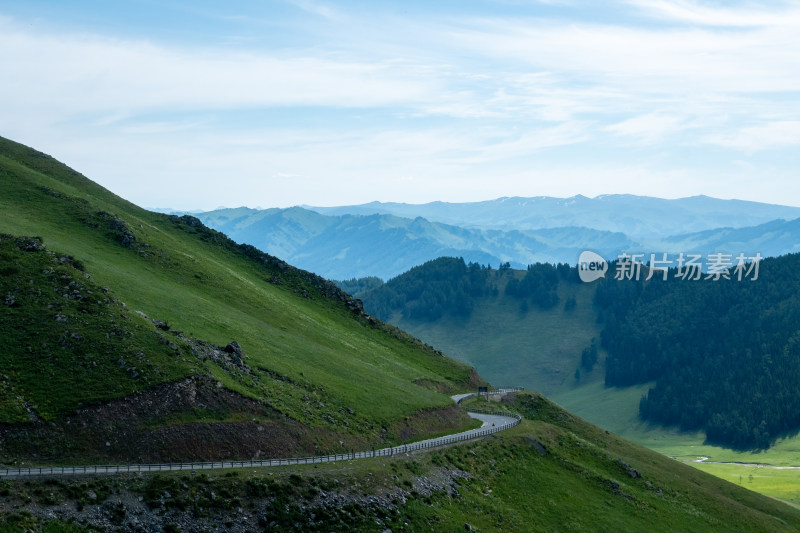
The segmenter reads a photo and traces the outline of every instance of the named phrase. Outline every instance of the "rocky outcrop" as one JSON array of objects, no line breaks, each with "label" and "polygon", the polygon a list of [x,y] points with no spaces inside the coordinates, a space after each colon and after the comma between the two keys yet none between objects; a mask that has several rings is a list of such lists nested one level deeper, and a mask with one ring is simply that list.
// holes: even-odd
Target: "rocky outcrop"
[{"label": "rocky outcrop", "polygon": [[[244,361],[247,357],[242,348],[235,339],[224,347],[199,339],[187,337],[180,331],[172,329],[167,322],[152,318],[140,311],[136,311],[137,314],[153,323],[158,330],[168,332],[174,336],[175,340],[180,341],[189,345],[193,355],[202,361],[211,360],[229,373],[235,375],[243,373],[250,374],[251,369]],[[158,334],[162,341],[173,349],[177,349],[177,344],[160,333]]]},{"label": "rocky outcrop", "polygon": [[125,248],[133,248],[137,243],[136,237],[125,222],[116,215],[114,215],[103,211],[98,213],[99,218],[105,222],[107,228],[111,230],[116,240]]},{"label": "rocky outcrop", "polygon": [[635,478],[642,478],[641,472],[636,469],[632,467],[627,463],[621,460],[622,459],[617,459],[616,463],[620,465],[627,473],[630,477]]}]

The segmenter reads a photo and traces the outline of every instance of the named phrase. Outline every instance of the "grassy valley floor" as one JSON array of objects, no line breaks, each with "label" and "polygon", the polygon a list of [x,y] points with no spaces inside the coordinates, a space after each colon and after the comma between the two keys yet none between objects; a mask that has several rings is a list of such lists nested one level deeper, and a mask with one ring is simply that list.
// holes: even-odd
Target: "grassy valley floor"
[{"label": "grassy valley floor", "polygon": [[[519,386],[553,397],[594,381],[603,379],[603,369],[599,366],[589,372],[582,368],[580,381],[576,381],[574,375],[580,364],[581,351],[590,345],[592,338],[599,339],[600,329],[592,303],[594,290],[590,285],[561,282],[558,287],[559,304],[544,311],[533,305],[524,307],[517,300],[504,296],[505,279],[498,280],[498,296],[486,296],[478,299],[469,318],[458,318],[447,315],[434,322],[407,319],[397,312],[390,322],[448,353],[448,355],[475,367],[485,379],[496,385]],[[576,305],[570,310],[564,310],[565,302],[573,298]],[[522,277],[523,272],[516,272],[517,277]]]},{"label": "grassy valley floor", "polygon": [[[580,366],[580,353],[601,332],[592,304],[593,290],[591,285],[560,283],[558,289],[559,305],[545,311],[532,306],[524,312],[513,301],[503,295],[504,286],[498,286],[500,296],[481,297],[469,318],[459,319],[447,316],[435,322],[408,320],[398,313],[392,318],[392,322],[462,361],[474,366],[489,381],[498,385],[521,386],[538,391],[576,415],[636,443],[755,491],[795,504],[800,503],[800,470],[754,469],[748,466],[715,464],[708,461],[724,463],[765,464],[772,466],[800,466],[800,438],[792,436],[779,440],[768,450],[759,452],[739,451],[704,444],[704,432],[686,432],[641,421],[638,417],[638,402],[653,383],[621,388],[605,388],[604,383],[604,352],[601,348],[599,362],[590,373]],[[577,305],[570,311],[565,311],[562,304],[573,297]],[[706,456],[707,462],[700,464],[695,461]],[[580,379],[575,378],[575,369],[580,369]]]},{"label": "grassy valley floor", "polygon": [[[788,468],[800,465],[800,436],[788,436],[764,451],[741,451],[705,444],[705,435],[702,431],[686,432],[641,421],[638,417],[638,400],[651,384],[622,388],[606,388],[598,381],[555,397],[554,401],[572,413],[638,444],[753,491],[783,500],[792,505],[800,506],[800,469]],[[756,464],[767,466],[760,469]]]}]

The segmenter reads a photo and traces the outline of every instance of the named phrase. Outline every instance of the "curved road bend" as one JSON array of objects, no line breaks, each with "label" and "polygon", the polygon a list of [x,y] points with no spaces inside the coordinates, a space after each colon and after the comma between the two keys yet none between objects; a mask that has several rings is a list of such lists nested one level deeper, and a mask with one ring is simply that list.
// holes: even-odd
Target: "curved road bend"
[{"label": "curved road bend", "polygon": [[[514,387],[510,388],[499,388],[490,392],[491,395],[503,395],[522,391],[524,389],[521,387]],[[477,396],[482,393],[475,392],[471,393],[458,394],[450,397],[455,403],[460,404],[464,400],[473,397]]]},{"label": "curved road bend", "polygon": [[[129,472],[142,472],[266,467],[324,463],[373,457],[392,456],[469,440],[511,428],[520,422],[519,418],[498,413],[467,412],[469,416],[482,422],[481,427],[449,435],[418,441],[401,446],[351,453],[322,456],[244,461],[231,461],[191,463],[139,464],[18,468],[0,469],[0,478],[7,477],[11,478],[41,476],[61,476],[91,474],[109,474]],[[457,403],[478,393],[469,393],[452,396],[453,400]]]}]

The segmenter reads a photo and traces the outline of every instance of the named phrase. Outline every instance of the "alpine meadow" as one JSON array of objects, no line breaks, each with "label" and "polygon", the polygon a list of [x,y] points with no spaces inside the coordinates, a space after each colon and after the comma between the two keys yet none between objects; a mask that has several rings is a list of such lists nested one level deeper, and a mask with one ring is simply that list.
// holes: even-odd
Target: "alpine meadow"
[{"label": "alpine meadow", "polygon": [[[2,461],[10,466],[231,460],[317,455],[393,445],[470,428],[475,424],[446,394],[474,390],[485,383],[473,369],[367,314],[358,302],[331,283],[203,226],[197,219],[151,213],[130,204],[44,154],[5,139],[1,145],[3,313]],[[800,524],[800,511],[649,451],[580,420],[535,393],[507,395],[492,409],[521,414],[523,424],[490,437],[443,450],[323,465],[220,471],[197,478],[180,473],[2,480],[2,515],[6,530],[76,531],[144,527],[201,531],[222,523],[235,530],[400,530],[470,528],[520,530],[561,528],[566,515],[573,530],[636,529],[658,523],[660,529],[726,530],[732,515],[743,530],[792,530]],[[522,296],[574,271],[566,267],[523,276],[515,290]],[[484,288],[497,271],[450,262],[473,281],[468,292]]]},{"label": "alpine meadow", "polygon": [[800,3],[794,0],[611,0],[457,1],[257,0],[130,0],[125,2],[0,0],[0,533],[139,533],[770,532],[800,532],[800,68]]}]

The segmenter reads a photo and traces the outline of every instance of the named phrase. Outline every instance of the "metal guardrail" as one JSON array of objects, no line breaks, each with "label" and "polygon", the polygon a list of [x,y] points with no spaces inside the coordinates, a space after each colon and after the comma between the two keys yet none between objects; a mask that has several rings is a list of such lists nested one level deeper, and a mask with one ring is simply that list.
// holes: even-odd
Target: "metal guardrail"
[{"label": "metal guardrail", "polygon": [[491,391],[481,392],[477,392],[466,395],[460,398],[456,403],[460,405],[464,400],[475,397],[486,396],[498,394],[504,394],[520,392],[524,390],[524,387],[505,387],[503,388],[499,388]]},{"label": "metal guardrail", "polygon": [[452,435],[434,438],[408,444],[361,452],[292,458],[240,461],[224,461],[146,464],[105,465],[51,467],[13,468],[0,469],[0,478],[5,477],[61,476],[66,475],[101,474],[193,470],[266,467],[286,466],[325,463],[374,457],[384,457],[437,447],[485,436],[514,427],[521,422],[521,416],[513,413],[468,408],[468,412],[504,417],[510,420],[506,423],[501,425],[475,429]]}]

